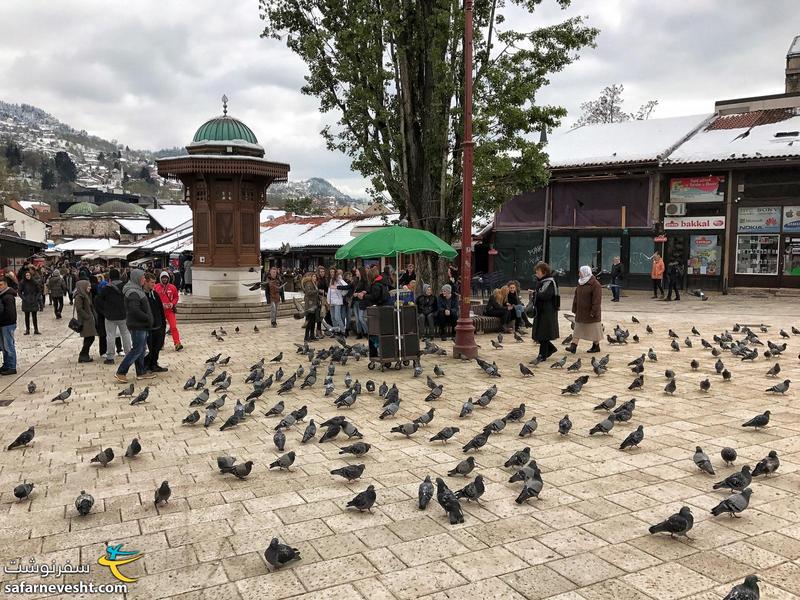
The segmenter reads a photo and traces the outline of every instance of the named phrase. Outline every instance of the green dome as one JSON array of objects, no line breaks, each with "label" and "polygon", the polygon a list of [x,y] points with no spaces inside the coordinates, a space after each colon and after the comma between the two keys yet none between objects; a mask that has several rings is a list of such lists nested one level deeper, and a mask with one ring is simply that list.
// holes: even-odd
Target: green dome
[{"label": "green dome", "polygon": [[98,211],[98,206],[92,202],[79,202],[72,205],[65,211],[65,214],[72,215],[82,215],[84,216],[93,214]]},{"label": "green dome", "polygon": [[212,119],[200,126],[193,138],[193,143],[206,142],[239,141],[243,141],[252,144],[258,144],[257,138],[251,129],[242,122],[228,115],[224,115]]},{"label": "green dome", "polygon": [[137,204],[130,203],[118,200],[113,200],[96,207],[96,212],[99,214],[119,214],[142,215],[147,215],[145,209]]}]

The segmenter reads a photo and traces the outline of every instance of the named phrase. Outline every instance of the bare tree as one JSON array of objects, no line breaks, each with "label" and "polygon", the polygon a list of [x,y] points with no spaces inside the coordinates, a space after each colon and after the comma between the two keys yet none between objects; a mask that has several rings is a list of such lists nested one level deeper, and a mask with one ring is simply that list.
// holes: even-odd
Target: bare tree
[{"label": "bare tree", "polygon": [[622,122],[632,120],[645,120],[650,117],[658,104],[658,100],[650,100],[644,104],[634,113],[627,113],[622,109],[624,86],[620,84],[613,84],[604,88],[598,99],[585,102],[580,105],[581,114],[576,122],[576,126],[588,124]]}]

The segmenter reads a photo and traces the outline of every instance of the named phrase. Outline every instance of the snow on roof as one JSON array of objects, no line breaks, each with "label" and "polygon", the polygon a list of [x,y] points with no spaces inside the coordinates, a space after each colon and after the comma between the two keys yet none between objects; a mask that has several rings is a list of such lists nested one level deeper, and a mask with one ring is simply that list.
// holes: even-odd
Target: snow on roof
[{"label": "snow on roof", "polygon": [[737,119],[737,124],[742,120],[740,115],[725,115],[718,118],[708,127],[698,132],[676,149],[664,162],[672,164],[677,163],[690,163],[800,156],[800,115],[774,122],[746,127],[725,128],[725,122]]},{"label": "snow on roof", "polygon": [[308,230],[302,234],[295,240],[290,243],[293,248],[300,248],[310,246],[320,246],[319,242],[323,237],[351,221],[348,219],[336,219],[334,218],[320,224]]},{"label": "snow on roof", "polygon": [[800,54],[800,35],[797,35],[793,40],[788,53],[787,56],[795,55]]},{"label": "snow on roof", "polygon": [[315,225],[312,223],[284,223],[271,227],[262,227],[260,234],[260,246],[261,250],[279,250],[284,243],[292,243],[302,234]]},{"label": "snow on roof", "polygon": [[192,218],[191,208],[185,204],[172,204],[170,205],[164,205],[160,208],[153,209],[149,207],[146,211],[161,227],[167,231],[171,230],[184,223]]},{"label": "snow on roof", "polygon": [[657,161],[698,128],[709,121],[711,114],[678,117],[586,125],[562,132],[555,133],[544,148],[548,155],[550,166],[556,168],[623,163],[633,163]]},{"label": "snow on roof", "polygon": [[148,232],[147,226],[149,225],[149,220],[145,219],[115,219],[118,224],[132,234],[136,235],[147,234]]},{"label": "snow on roof", "polygon": [[323,247],[341,247],[354,239],[353,230],[357,227],[363,225],[363,221],[347,220],[340,226],[324,234],[317,239],[313,245]]},{"label": "snow on roof", "polygon": [[55,246],[55,250],[61,252],[71,251],[77,254],[100,251],[105,250],[120,243],[119,240],[108,238],[79,238]]},{"label": "snow on roof", "polygon": [[193,234],[193,225],[191,219],[172,230],[155,237],[139,243],[138,245],[141,250],[159,253],[170,253],[187,242],[191,242]]},{"label": "snow on roof", "polygon": [[272,209],[263,209],[260,213],[260,223],[264,223],[275,218],[278,218],[286,215],[286,211],[282,210]]},{"label": "snow on roof", "polygon": [[47,203],[35,201],[30,201],[20,200],[19,203],[25,210],[29,210],[38,207],[47,207],[49,210],[49,206]]}]

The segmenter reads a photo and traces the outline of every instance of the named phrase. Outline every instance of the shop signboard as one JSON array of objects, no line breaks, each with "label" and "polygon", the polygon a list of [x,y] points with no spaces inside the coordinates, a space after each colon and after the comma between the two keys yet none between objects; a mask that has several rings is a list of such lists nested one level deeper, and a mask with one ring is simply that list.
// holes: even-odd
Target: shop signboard
[{"label": "shop signboard", "polygon": [[789,233],[800,232],[800,206],[785,206],[783,209],[783,232]]},{"label": "shop signboard", "polygon": [[780,229],[781,207],[740,207],[738,213],[738,233],[779,233]]},{"label": "shop signboard", "polygon": [[688,273],[694,275],[702,275],[715,276],[719,274],[719,261],[720,247],[717,235],[692,235],[690,238],[690,250],[688,264]]},{"label": "shop signboard", "polygon": [[670,179],[670,202],[689,203],[700,203],[723,202],[725,193],[725,176],[707,176],[705,177],[696,177],[674,178]]},{"label": "shop signboard", "polygon": [[666,216],[664,222],[664,230],[725,230],[725,216],[719,216],[682,217],[676,217]]}]

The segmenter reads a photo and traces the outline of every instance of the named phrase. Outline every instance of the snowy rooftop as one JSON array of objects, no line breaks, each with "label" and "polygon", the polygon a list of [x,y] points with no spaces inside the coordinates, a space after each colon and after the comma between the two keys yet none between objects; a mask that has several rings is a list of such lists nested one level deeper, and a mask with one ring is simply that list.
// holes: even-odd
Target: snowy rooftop
[{"label": "snowy rooftop", "polygon": [[302,234],[313,227],[314,223],[285,223],[271,227],[262,227],[260,234],[260,246],[261,250],[279,250],[284,243],[292,243]]},{"label": "snowy rooftop", "polygon": [[800,156],[800,112],[795,117],[790,110],[779,109],[721,116],[708,126],[693,136],[669,155],[664,162],[669,164],[707,162]]},{"label": "snowy rooftop", "polygon": [[188,220],[174,229],[140,243],[137,245],[143,250],[161,253],[161,252],[168,253],[179,251],[175,250],[188,242],[191,243],[193,234],[192,220]]},{"label": "snowy rooftop", "polygon": [[278,218],[286,215],[286,211],[282,210],[274,209],[263,209],[260,213],[260,223],[264,223],[275,218]]},{"label": "snowy rooftop", "polygon": [[130,233],[136,235],[148,234],[147,226],[149,225],[149,220],[145,219],[116,219],[116,222]]},{"label": "snowy rooftop", "polygon": [[173,204],[171,205],[164,205],[160,208],[153,209],[149,207],[146,211],[164,230],[168,231],[175,228],[188,220],[192,218],[191,208],[185,204]]},{"label": "snowy rooftop", "polygon": [[54,249],[60,252],[70,251],[77,254],[97,251],[106,249],[119,244],[119,240],[107,238],[79,238],[74,240],[56,245]]},{"label": "snowy rooftop", "polygon": [[698,115],[658,119],[638,120],[618,123],[596,124],[586,125],[562,132],[555,133],[545,147],[551,167],[556,168],[628,163],[653,162],[668,154],[677,145],[711,118],[711,114]]}]

